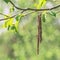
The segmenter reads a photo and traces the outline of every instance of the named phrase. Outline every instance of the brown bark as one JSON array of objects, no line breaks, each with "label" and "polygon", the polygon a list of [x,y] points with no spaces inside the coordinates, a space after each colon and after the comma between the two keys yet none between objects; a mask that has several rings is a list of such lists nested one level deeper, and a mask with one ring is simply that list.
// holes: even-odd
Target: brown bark
[{"label": "brown bark", "polygon": [[37,54],[39,54],[39,43],[41,43],[42,39],[42,24],[41,19],[41,15],[42,14],[38,15],[38,34],[37,45]]}]

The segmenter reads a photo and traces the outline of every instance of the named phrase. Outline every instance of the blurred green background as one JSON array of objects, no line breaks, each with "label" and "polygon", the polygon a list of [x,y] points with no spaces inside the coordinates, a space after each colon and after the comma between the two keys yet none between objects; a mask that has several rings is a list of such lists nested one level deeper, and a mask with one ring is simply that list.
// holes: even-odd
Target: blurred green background
[{"label": "blurred green background", "polygon": [[[40,49],[39,47],[40,51],[40,53],[38,56],[36,52],[37,46],[37,14],[35,13],[31,14],[27,16],[23,17],[19,25],[19,34],[15,33],[13,33],[7,30],[8,29],[4,29],[3,30],[2,25],[4,22],[5,21],[1,21],[0,24],[0,60],[60,60],[60,12],[57,11],[59,11],[60,9],[60,8],[56,8],[58,9],[52,10],[59,13],[56,14],[58,15],[56,17],[52,17],[52,16],[48,14],[47,16],[46,14],[46,22],[42,22],[42,36],[43,40],[42,38],[42,43],[40,43]],[[30,7],[31,8],[35,8],[34,5],[35,1],[37,3],[39,2],[36,0],[13,0],[14,4],[17,6],[24,8]],[[10,13],[9,10],[10,9],[12,5],[10,4],[11,3],[7,4],[2,0],[0,0],[0,13],[8,14]],[[43,8],[49,8],[60,4],[60,0],[47,0],[46,6]],[[12,13],[10,14],[14,14],[19,13],[19,11],[15,9],[16,10]],[[0,15],[0,18],[2,18],[4,17]]]}]

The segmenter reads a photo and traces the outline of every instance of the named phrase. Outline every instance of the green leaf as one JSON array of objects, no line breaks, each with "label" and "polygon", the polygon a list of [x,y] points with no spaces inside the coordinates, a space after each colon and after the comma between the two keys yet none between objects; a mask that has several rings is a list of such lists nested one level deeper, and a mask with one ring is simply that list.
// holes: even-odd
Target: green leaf
[{"label": "green leaf", "polygon": [[45,5],[46,4],[46,0],[39,0],[39,3],[37,5],[37,9],[39,9]]},{"label": "green leaf", "polygon": [[50,12],[49,13],[49,14],[55,17],[56,17],[56,13],[52,11]]},{"label": "green leaf", "polygon": [[15,30],[13,31],[17,32],[17,30],[15,26],[15,25],[14,23],[11,27],[11,30]]},{"label": "green leaf", "polygon": [[16,17],[16,21],[20,21],[21,19],[24,15],[20,14],[22,15],[17,15]]},{"label": "green leaf", "polygon": [[11,27],[11,30],[14,30],[15,28],[15,26],[13,24]]},{"label": "green leaf", "polygon": [[10,24],[7,29],[9,30],[10,28]]},{"label": "green leaf", "polygon": [[17,15],[16,17],[16,21],[19,21],[20,19],[20,15]]},{"label": "green leaf", "polygon": [[10,10],[10,12],[13,12],[14,11],[14,7],[11,7]]},{"label": "green leaf", "polygon": [[9,0],[3,0],[7,3],[11,1]]},{"label": "green leaf", "polygon": [[43,14],[42,17],[43,22],[45,22],[46,18],[45,19],[45,14]]}]

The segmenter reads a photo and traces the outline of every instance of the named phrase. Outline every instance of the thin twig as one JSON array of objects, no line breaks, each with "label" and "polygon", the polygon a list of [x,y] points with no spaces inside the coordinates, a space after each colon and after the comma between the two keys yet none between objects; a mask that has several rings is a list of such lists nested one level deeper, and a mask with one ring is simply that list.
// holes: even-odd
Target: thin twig
[{"label": "thin twig", "polygon": [[[0,21],[7,20],[11,18],[13,18],[17,15],[19,14],[16,14],[16,15],[9,17],[10,16],[6,17],[8,18],[0,19]],[[35,12],[30,12],[26,14],[22,17],[24,17],[33,13]],[[3,15],[2,12],[1,14]],[[5,16],[7,16],[6,14]]]},{"label": "thin twig", "polygon": [[8,15],[1,13],[0,14],[1,15],[8,17],[10,17]]},{"label": "thin twig", "polygon": [[[55,6],[55,7],[44,9],[39,9],[27,8],[26,9],[17,7],[11,0],[10,2],[16,9],[21,10],[22,10],[21,14],[22,13],[26,11],[34,11],[29,13],[28,13],[24,16],[26,16],[32,13],[40,11],[49,11],[57,8],[60,7],[60,5]],[[0,21],[6,20],[12,18],[16,16],[16,15],[10,17],[4,14],[0,13],[0,14],[8,17],[9,18],[0,19]]]},{"label": "thin twig", "polygon": [[10,2],[16,9],[26,11],[47,11],[55,9],[60,7],[60,5],[58,5],[54,7],[45,9],[41,9],[29,8],[20,8],[15,5],[11,0]]},{"label": "thin twig", "polygon": [[0,20],[1,21],[9,19],[15,17],[17,15],[13,15],[13,16],[1,19]]}]

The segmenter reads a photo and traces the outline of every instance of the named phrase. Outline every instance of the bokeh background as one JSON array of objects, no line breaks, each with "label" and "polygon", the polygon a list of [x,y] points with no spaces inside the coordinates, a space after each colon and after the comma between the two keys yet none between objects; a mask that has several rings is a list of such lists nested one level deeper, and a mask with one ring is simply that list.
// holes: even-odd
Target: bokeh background
[{"label": "bokeh background", "polygon": [[[20,20],[19,29],[19,34],[13,33],[7,30],[7,28],[2,28],[2,26],[4,23],[4,21],[0,21],[0,60],[60,60],[60,11],[59,13],[60,9],[60,8],[56,8],[58,9],[52,10],[56,12],[56,17],[52,17],[51,15],[47,14],[46,17],[46,21],[44,22],[42,22],[42,38],[43,38],[41,43],[40,44],[40,49],[39,47],[40,51],[40,53],[38,56],[36,52],[37,46],[37,14],[35,13],[29,15],[22,18],[21,22]],[[34,5],[35,1],[37,3],[39,2],[36,0],[13,0],[13,3],[17,6],[22,8],[26,8],[30,7],[31,8],[35,8]],[[8,14],[12,14],[13,15],[20,12],[19,10],[15,9],[15,11],[10,13],[10,9],[12,5],[10,3],[6,4],[3,0],[0,0],[0,13]],[[60,0],[47,0],[47,2],[45,6],[42,8],[50,8],[60,4]],[[1,15],[0,14],[0,19],[5,17]],[[26,11],[25,13],[27,13]]]}]

